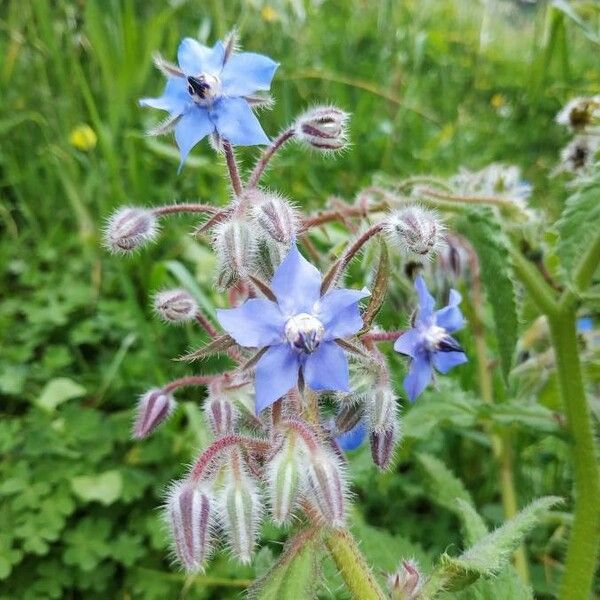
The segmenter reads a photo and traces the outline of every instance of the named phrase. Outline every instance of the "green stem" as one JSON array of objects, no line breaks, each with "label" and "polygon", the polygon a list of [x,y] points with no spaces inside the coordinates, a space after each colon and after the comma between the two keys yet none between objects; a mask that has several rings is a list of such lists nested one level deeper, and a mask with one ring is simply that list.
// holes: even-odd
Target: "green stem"
[{"label": "green stem", "polygon": [[324,540],[326,546],[332,558],[348,589],[355,600],[385,600],[386,596],[382,591],[350,532],[344,529],[336,529],[326,534]]},{"label": "green stem", "polygon": [[590,412],[585,393],[577,342],[575,310],[571,308],[549,318],[552,341],[554,346],[559,390],[566,413],[572,442],[572,450],[574,470],[575,500],[573,524],[568,545],[564,572],[559,595],[559,600],[589,600],[600,542],[600,473]]}]

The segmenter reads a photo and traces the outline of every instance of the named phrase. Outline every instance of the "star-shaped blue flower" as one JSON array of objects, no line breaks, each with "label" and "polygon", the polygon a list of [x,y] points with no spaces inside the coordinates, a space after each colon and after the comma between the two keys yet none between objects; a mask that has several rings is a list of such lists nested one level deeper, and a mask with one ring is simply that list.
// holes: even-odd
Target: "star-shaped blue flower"
[{"label": "star-shaped blue flower", "polygon": [[180,151],[182,165],[193,147],[206,136],[215,132],[234,145],[249,145],[266,144],[269,140],[251,109],[246,97],[256,92],[269,90],[278,63],[263,55],[245,52],[226,55],[225,45],[220,40],[210,49],[191,38],[184,38],[178,49],[179,70],[171,67],[164,94],[158,98],[145,98],[140,100],[141,105],[168,111],[170,120],[175,120],[175,138]]},{"label": "star-shaped blue flower", "polygon": [[435,301],[428,291],[422,276],[417,276],[415,286],[419,299],[419,308],[414,323],[414,327],[399,337],[393,346],[396,351],[412,358],[409,371],[404,381],[404,387],[410,401],[414,401],[426,387],[432,378],[433,367],[442,373],[446,373],[455,366],[465,363],[468,359],[457,341],[449,335],[464,326],[464,319],[458,306],[461,301],[461,295],[455,290],[450,291],[448,306],[434,312]]},{"label": "star-shaped blue flower", "polygon": [[313,390],[349,391],[349,369],[345,353],[335,340],[356,334],[364,325],[358,306],[359,301],[370,294],[367,290],[336,289],[321,296],[321,273],[298,252],[297,245],[293,245],[274,275],[270,285],[277,300],[250,299],[238,308],[217,310],[217,317],[221,325],[241,346],[255,348],[268,348],[257,363],[255,384],[257,413],[272,404],[296,385],[300,369],[306,383]]}]

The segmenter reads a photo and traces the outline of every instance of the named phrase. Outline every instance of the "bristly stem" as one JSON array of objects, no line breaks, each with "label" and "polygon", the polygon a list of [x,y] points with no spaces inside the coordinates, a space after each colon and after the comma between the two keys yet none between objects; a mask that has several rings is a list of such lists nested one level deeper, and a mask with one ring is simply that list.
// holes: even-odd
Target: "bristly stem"
[{"label": "bristly stem", "polygon": [[272,142],[264,151],[262,155],[257,162],[248,180],[247,185],[249,189],[256,187],[266,168],[275,153],[290,139],[295,135],[295,130],[293,127],[284,131],[276,138]]},{"label": "bristly stem", "polygon": [[228,170],[233,190],[236,197],[240,197],[243,191],[243,185],[239,173],[238,167],[233,148],[228,140],[222,140],[222,144],[226,160]]},{"label": "bristly stem", "polygon": [[389,207],[387,203],[383,202],[379,202],[364,206],[356,205],[349,205],[345,207],[341,206],[337,209],[320,212],[312,216],[304,218],[299,233],[303,233],[314,227],[316,227],[332,221],[342,220],[348,217],[366,217],[371,213],[387,211]]},{"label": "bristly stem", "polygon": [[182,387],[191,386],[207,386],[220,377],[220,375],[205,375],[203,376],[190,376],[184,377],[174,380],[167,384],[162,388],[165,393],[170,393]]},{"label": "bristly stem", "polygon": [[198,309],[195,316],[195,319],[198,323],[208,334],[212,338],[216,338],[219,334],[216,329],[205,315]]},{"label": "bristly stem", "polygon": [[152,213],[157,216],[162,216],[181,213],[204,213],[213,215],[221,211],[218,207],[210,205],[195,203],[184,203],[180,204],[175,204],[156,207],[152,209]]}]

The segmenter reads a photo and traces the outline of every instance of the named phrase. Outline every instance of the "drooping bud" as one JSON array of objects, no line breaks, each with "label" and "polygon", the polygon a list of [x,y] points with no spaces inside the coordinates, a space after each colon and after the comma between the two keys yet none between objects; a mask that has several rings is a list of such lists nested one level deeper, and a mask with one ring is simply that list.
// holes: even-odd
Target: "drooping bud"
[{"label": "drooping bud", "polygon": [[147,392],[141,396],[138,402],[133,430],[133,437],[136,439],[142,439],[148,436],[162,423],[168,418],[173,411],[176,405],[176,401],[172,395],[164,392],[161,388],[156,388]]},{"label": "drooping bud", "polygon": [[347,144],[347,122],[349,118],[349,114],[334,106],[325,106],[311,109],[298,118],[295,124],[295,134],[298,139],[318,150],[323,151],[333,151],[342,149]]},{"label": "drooping bud", "polygon": [[336,527],[340,527],[344,525],[346,513],[346,484],[341,464],[333,454],[320,448],[308,454],[309,459],[307,472],[308,478],[308,499],[313,501],[327,524]]},{"label": "drooping bud", "polygon": [[262,513],[262,503],[256,485],[247,474],[240,470],[236,475],[231,477],[224,487],[221,494],[221,515],[225,527],[230,548],[235,558],[244,564],[250,563],[254,550]]},{"label": "drooping bud", "polygon": [[108,220],[104,233],[104,238],[105,246],[114,253],[127,253],[132,251],[155,238],[158,232],[157,220],[154,214],[149,210],[143,208],[129,207],[122,207],[113,213]]},{"label": "drooping bud", "polygon": [[392,600],[417,600],[424,582],[417,562],[413,560],[403,560],[400,565],[397,571],[388,575],[387,580],[391,595]]},{"label": "drooping bud", "polygon": [[244,276],[249,271],[256,247],[256,237],[246,222],[237,219],[234,219],[221,223],[215,227],[214,245],[217,258],[217,284],[225,290],[235,284],[239,278]]},{"label": "drooping bud", "polygon": [[209,398],[205,405],[205,412],[207,420],[211,430],[216,437],[221,437],[233,433],[237,417],[237,412],[232,402],[221,395],[216,395]]},{"label": "drooping bud", "polygon": [[391,243],[395,244],[403,252],[409,255],[416,255],[420,257],[433,258],[441,242],[444,227],[435,212],[416,206],[410,206],[404,209],[388,214],[384,221],[384,229]]},{"label": "drooping bud", "polygon": [[385,429],[377,431],[372,431],[370,435],[370,443],[373,462],[382,470],[386,469],[390,466],[394,450],[396,444],[397,432],[398,427],[396,422],[392,421]]},{"label": "drooping bud", "polygon": [[582,97],[574,98],[566,104],[556,116],[556,120],[559,124],[570,128],[571,130],[579,132],[583,131],[591,125],[600,123],[600,95],[591,97]]},{"label": "drooping bud", "polygon": [[182,323],[194,319],[198,311],[198,307],[196,302],[188,291],[181,289],[173,289],[171,290],[165,290],[157,293],[154,298],[154,309],[159,316],[164,320],[171,323]]},{"label": "drooping bud", "polygon": [[299,492],[303,486],[304,472],[301,461],[303,456],[301,449],[294,435],[290,434],[268,465],[267,478],[267,484],[273,521],[279,526],[289,522],[298,499]]},{"label": "drooping bud", "polygon": [[187,572],[193,573],[199,571],[210,553],[210,533],[213,516],[209,494],[188,481],[181,481],[174,484],[169,493],[166,505],[166,517],[171,529],[174,549],[177,558]]},{"label": "drooping bud", "polygon": [[365,406],[370,432],[383,432],[389,428],[391,424],[395,422],[396,418],[396,406],[397,408],[396,396],[388,384],[378,384],[374,389],[373,393],[365,400]]},{"label": "drooping bud", "polygon": [[279,243],[289,246],[295,237],[298,224],[298,220],[296,212],[289,202],[277,195],[263,192],[258,190],[251,190],[246,194],[253,194],[252,203],[253,206],[252,213],[255,220],[260,227],[263,233]]}]

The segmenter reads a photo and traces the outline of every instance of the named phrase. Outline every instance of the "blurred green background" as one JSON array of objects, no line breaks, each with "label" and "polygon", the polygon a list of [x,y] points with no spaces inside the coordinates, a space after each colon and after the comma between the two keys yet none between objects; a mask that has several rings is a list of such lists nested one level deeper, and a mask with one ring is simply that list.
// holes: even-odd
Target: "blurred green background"
[{"label": "blurred green background", "polygon": [[[176,175],[178,156],[172,139],[145,138],[143,131],[159,117],[136,106],[138,97],[159,95],[163,84],[150,59],[156,49],[172,60],[181,37],[192,35],[211,43],[236,25],[245,49],[262,52],[281,62],[272,90],[276,105],[260,119],[271,136],[309,105],[332,102],[351,112],[351,149],[331,160],[290,147],[265,180],[306,208],[322,206],[329,195],[350,199],[379,172],[399,178],[418,173],[453,174],[460,166],[479,168],[496,159],[517,164],[536,187],[535,202],[555,214],[565,193],[548,175],[567,136],[552,120],[567,98],[600,90],[594,2],[569,3],[457,0],[281,0],[213,1],[95,0],[4,0],[0,6],[0,396],[0,597],[5,598],[222,598],[238,596],[249,580],[266,570],[286,533],[266,526],[263,547],[252,567],[238,567],[220,552],[205,575],[187,579],[171,565],[158,509],[169,481],[181,473],[205,438],[199,393],[180,393],[183,405],[167,426],[149,440],[132,444],[129,437],[135,398],[146,389],[192,371],[171,359],[203,339],[193,328],[172,330],[152,319],[149,293],[168,285],[188,286],[206,307],[225,304],[213,288],[213,258],[207,245],[187,235],[194,221],[181,216],[167,223],[159,243],[128,259],[111,256],[100,245],[104,219],[120,204],[156,205],[184,199],[226,204],[228,192],[222,166],[205,142],[196,148],[181,175]],[[380,476],[369,463],[368,449],[352,458],[360,513],[358,534],[369,559],[382,569],[392,569],[401,556],[418,556],[426,567],[436,555],[460,543],[457,519],[433,498],[415,457],[419,451],[438,455],[460,477],[491,525],[503,520],[495,472],[488,443],[476,421],[430,410],[430,420],[406,420],[406,443],[395,471]],[[571,481],[564,442],[537,426],[514,431],[519,503],[547,493],[568,496]],[[536,596],[551,598],[557,580],[565,526],[558,514],[556,523],[536,532],[528,544]],[[467,369],[451,388],[429,393],[423,405],[473,388],[473,371]],[[320,594],[326,598],[345,598],[334,579]],[[246,167],[257,150],[245,148],[239,155]],[[209,372],[226,363],[215,360],[201,364]],[[381,325],[389,324],[394,314],[387,311]]]}]

